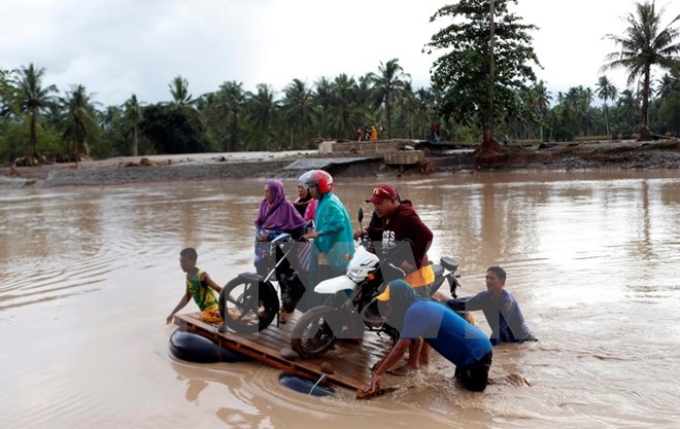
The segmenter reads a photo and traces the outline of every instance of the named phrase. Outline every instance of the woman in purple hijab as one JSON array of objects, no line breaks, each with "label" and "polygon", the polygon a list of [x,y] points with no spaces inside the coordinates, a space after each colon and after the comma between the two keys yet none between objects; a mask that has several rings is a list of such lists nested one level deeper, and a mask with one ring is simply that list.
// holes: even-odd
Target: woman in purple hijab
[{"label": "woman in purple hijab", "polygon": [[262,275],[266,275],[268,271],[267,263],[269,260],[269,254],[270,246],[265,244],[281,233],[289,233],[295,237],[303,234],[304,220],[291,202],[286,199],[285,191],[283,183],[278,180],[269,180],[265,185],[265,197],[262,201],[259,208],[258,214],[254,222],[257,230],[255,240],[255,266],[258,273]]}]

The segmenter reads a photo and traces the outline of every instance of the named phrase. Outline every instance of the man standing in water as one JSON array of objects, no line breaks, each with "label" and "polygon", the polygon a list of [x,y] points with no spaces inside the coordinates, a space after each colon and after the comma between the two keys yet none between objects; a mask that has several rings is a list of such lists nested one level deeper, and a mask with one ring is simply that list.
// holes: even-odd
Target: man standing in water
[{"label": "man standing in water", "polygon": [[503,342],[521,343],[525,341],[537,341],[530,329],[526,325],[524,317],[516,300],[508,291],[504,289],[506,278],[506,272],[501,267],[493,266],[488,268],[485,279],[487,290],[481,292],[474,296],[455,299],[448,299],[441,293],[435,294],[434,298],[446,303],[453,310],[469,311],[482,310],[489,325],[492,330],[490,340],[493,345],[497,345]]}]

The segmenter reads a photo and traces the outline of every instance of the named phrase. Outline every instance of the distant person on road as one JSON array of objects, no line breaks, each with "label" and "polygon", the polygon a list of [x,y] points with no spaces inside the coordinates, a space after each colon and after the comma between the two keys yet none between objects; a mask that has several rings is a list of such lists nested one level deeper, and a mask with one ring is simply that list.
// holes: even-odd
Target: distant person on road
[{"label": "distant person on road", "polygon": [[166,323],[171,323],[174,315],[188,304],[192,297],[202,313],[203,319],[209,323],[222,323],[219,313],[218,302],[213,291],[220,293],[222,288],[213,281],[206,272],[196,266],[198,256],[196,250],[192,248],[186,248],[181,251],[179,260],[181,269],[186,273],[186,291],[177,305],[166,319]]},{"label": "distant person on road", "polygon": [[441,136],[441,125],[438,121],[437,123],[435,123],[433,127],[434,139],[435,142],[438,143],[442,141]]}]

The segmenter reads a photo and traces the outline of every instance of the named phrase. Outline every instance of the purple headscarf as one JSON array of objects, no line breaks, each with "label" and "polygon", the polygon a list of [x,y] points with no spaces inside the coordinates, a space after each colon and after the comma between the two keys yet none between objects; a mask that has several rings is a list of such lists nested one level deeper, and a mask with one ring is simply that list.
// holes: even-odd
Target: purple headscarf
[{"label": "purple headscarf", "polygon": [[301,229],[305,222],[293,205],[286,197],[283,183],[278,180],[269,180],[266,185],[270,193],[272,200],[271,205],[266,198],[262,200],[257,217],[254,223],[258,229],[280,230],[287,232],[292,232]]}]

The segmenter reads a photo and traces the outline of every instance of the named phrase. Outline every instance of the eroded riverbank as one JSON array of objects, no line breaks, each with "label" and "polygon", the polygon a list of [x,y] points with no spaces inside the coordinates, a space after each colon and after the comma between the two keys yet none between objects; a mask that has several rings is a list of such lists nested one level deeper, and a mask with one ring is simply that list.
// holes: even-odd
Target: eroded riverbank
[{"label": "eroded riverbank", "polygon": [[[410,166],[386,166],[374,155],[368,160],[364,154],[361,162],[347,162],[331,169],[335,177],[392,177],[452,174],[471,171],[531,169],[540,170],[645,169],[680,169],[680,140],[671,140],[660,142],[635,142],[637,141],[546,144],[531,147],[515,146],[504,148],[484,159],[479,159],[469,147],[462,146],[452,150],[425,149],[425,159],[421,164]],[[325,158],[332,164],[333,156],[320,154],[315,151],[289,151],[272,153],[254,152],[219,154],[164,155],[148,157],[141,163],[142,157],[131,157],[82,162],[77,169],[71,164],[44,165],[37,167],[20,167],[3,169],[3,183],[11,183],[18,186],[52,187],[82,185],[105,185],[114,184],[275,177],[296,177],[301,171],[290,166],[295,160],[313,158]],[[352,154],[359,159],[363,154]]]}]

